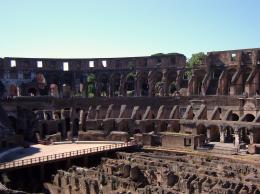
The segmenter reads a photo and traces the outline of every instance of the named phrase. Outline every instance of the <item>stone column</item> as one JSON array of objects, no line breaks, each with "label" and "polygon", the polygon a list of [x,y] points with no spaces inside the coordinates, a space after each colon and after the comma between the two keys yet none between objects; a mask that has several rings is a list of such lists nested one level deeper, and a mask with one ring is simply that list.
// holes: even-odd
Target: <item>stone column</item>
[{"label": "stone column", "polygon": [[109,88],[108,89],[109,93],[109,97],[113,97],[114,95],[114,81],[110,79],[109,84]]},{"label": "stone column", "polygon": [[154,96],[154,86],[155,88],[154,84],[154,80],[152,78],[152,71],[149,71],[148,76],[148,88],[149,86],[148,91],[148,96],[150,97]]},{"label": "stone column", "polygon": [[176,83],[176,90],[180,90],[181,78],[182,73],[179,69],[177,72]]},{"label": "stone column", "polygon": [[240,140],[240,136],[239,129],[237,127],[234,129],[235,141],[235,147],[239,148]]},{"label": "stone column", "polygon": [[225,127],[221,125],[219,126],[220,128],[219,127],[220,133],[220,143],[224,143],[225,141]]},{"label": "stone column", "polygon": [[163,96],[168,96],[169,94],[169,88],[167,78],[167,70],[166,69],[162,71],[162,80],[161,80],[163,84]]},{"label": "stone column", "polygon": [[209,142],[211,139],[211,127],[206,127],[207,130],[206,137]]},{"label": "stone column", "polygon": [[100,97],[101,93],[100,92],[100,85],[99,80],[95,80],[95,95],[96,97]]},{"label": "stone column", "polygon": [[253,138],[255,138],[254,133],[254,127],[253,127],[249,130],[249,134],[250,144],[254,144],[255,143],[255,139]]},{"label": "stone column", "polygon": [[141,91],[140,78],[140,74],[139,76],[140,72],[135,73],[137,74],[136,78],[135,79],[135,96],[141,96]]},{"label": "stone column", "polygon": [[86,123],[86,115],[85,110],[80,110],[80,116],[79,123],[81,132],[83,130],[85,130],[86,125],[85,127]]},{"label": "stone column", "polygon": [[125,83],[126,81],[124,76],[122,74],[120,77],[119,93],[120,96],[126,96],[126,92]]}]

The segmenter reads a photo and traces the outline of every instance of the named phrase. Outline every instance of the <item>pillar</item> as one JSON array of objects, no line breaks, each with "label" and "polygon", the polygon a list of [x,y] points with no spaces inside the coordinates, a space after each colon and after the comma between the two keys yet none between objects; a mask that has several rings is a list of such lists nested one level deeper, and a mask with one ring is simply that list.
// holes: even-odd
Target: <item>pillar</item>
[{"label": "pillar", "polygon": [[120,77],[119,93],[120,96],[126,96],[126,92],[125,83],[126,81],[124,76],[122,74]]},{"label": "pillar", "polygon": [[180,90],[181,76],[182,74],[180,70],[177,71],[176,84],[176,89],[177,91]]},{"label": "pillar", "polygon": [[95,80],[95,95],[96,97],[100,97],[101,94],[100,89],[100,85],[99,80]]},{"label": "pillar", "polygon": [[223,126],[219,126],[220,132],[220,143],[224,143],[225,141],[225,127]]},{"label": "pillar", "polygon": [[148,88],[149,86],[148,91],[148,96],[150,97],[154,96],[154,80],[152,78],[152,73],[154,72],[150,71],[149,70],[148,77]]},{"label": "pillar", "polygon": [[136,83],[135,90],[135,96],[141,96],[141,91],[140,78],[140,74],[139,76],[140,72],[137,72],[137,76],[135,80],[135,85]]},{"label": "pillar", "polygon": [[168,96],[169,94],[169,92],[168,87],[169,89],[167,78],[167,70],[163,70],[162,75],[162,80],[161,80],[163,84],[163,96]]},{"label": "pillar", "polygon": [[238,149],[240,142],[240,140],[239,129],[237,128],[234,129],[235,139],[235,147],[237,147]]}]

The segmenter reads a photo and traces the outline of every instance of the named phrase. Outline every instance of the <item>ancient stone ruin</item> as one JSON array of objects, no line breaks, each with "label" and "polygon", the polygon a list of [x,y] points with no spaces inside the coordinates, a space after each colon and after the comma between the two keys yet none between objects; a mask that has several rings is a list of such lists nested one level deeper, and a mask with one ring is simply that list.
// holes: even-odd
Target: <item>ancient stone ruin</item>
[{"label": "ancient stone ruin", "polygon": [[[1,98],[0,111],[0,153],[18,146],[27,147],[31,144],[41,144],[51,146],[55,143],[70,142],[129,142],[139,148],[134,151],[118,152],[116,157],[110,153],[103,157],[101,164],[97,163],[91,168],[85,165],[64,169],[54,173],[53,179],[43,178],[41,182],[45,189],[54,193],[87,193],[91,194],[108,193],[131,193],[135,194],[170,193],[259,193],[259,174],[258,176],[260,145],[260,49],[243,49],[226,51],[208,52],[200,64],[196,64],[193,68],[188,68],[185,55],[179,53],[159,54],[141,57],[72,59],[22,58],[0,58],[0,94]],[[12,186],[7,180],[11,173],[3,166],[0,179],[4,187]]]}]

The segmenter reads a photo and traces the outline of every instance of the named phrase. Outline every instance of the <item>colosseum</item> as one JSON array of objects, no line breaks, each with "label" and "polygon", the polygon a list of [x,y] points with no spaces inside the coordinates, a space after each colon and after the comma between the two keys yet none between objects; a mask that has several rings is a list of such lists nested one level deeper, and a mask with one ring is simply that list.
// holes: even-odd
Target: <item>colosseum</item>
[{"label": "colosseum", "polygon": [[7,193],[96,194],[204,194],[208,193],[221,194],[260,194],[260,52],[260,48],[208,52],[200,63],[188,68],[186,56],[178,53],[160,54],[141,57],[73,59],[21,58],[8,57],[0,59],[0,93],[1,97],[0,112],[0,193]]}]

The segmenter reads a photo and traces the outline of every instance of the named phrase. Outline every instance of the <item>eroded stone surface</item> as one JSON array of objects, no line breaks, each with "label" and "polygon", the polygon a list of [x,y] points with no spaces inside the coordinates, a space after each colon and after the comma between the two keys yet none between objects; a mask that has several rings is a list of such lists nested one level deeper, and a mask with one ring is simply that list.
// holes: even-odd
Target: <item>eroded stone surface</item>
[{"label": "eroded stone surface", "polygon": [[260,167],[248,164],[244,164],[234,161],[222,159],[215,157],[201,157],[181,154],[151,153],[129,153],[119,152],[116,159],[104,158],[98,167],[88,169],[79,167],[73,167],[66,171],[60,171],[54,176],[52,184],[46,183],[45,186],[53,193],[75,193],[98,194],[102,193],[107,194],[129,193],[136,194],[158,194],[165,193],[169,194],[178,193],[182,194],[187,193],[205,193],[221,193],[256,194],[260,193]]}]

